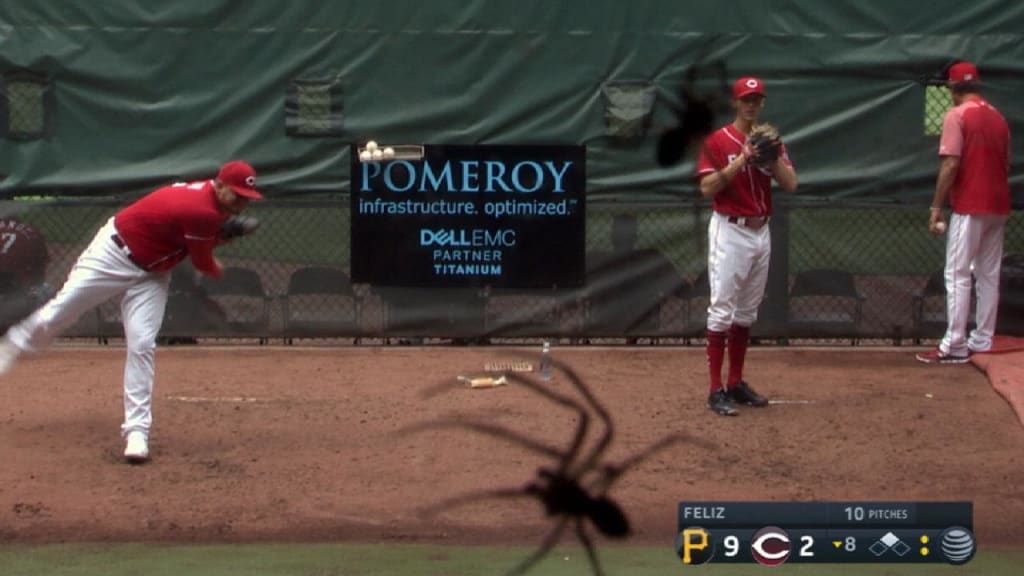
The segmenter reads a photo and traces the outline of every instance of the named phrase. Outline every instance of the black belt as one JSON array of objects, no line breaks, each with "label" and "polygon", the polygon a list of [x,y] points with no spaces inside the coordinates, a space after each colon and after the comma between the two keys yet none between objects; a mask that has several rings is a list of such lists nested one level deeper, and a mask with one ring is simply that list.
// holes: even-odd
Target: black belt
[{"label": "black belt", "polygon": [[728,222],[752,229],[759,229],[769,222],[769,216],[742,217],[732,216],[728,216]]},{"label": "black belt", "polygon": [[145,271],[148,271],[148,267],[137,261],[131,253],[125,242],[123,240],[117,233],[111,235],[111,239],[115,244],[119,248],[123,251],[130,261],[139,268]]}]

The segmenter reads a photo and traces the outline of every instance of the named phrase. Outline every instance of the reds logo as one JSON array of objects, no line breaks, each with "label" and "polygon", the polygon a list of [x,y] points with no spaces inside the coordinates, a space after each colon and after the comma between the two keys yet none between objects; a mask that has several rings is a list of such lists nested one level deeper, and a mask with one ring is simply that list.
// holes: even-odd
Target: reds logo
[{"label": "reds logo", "polygon": [[750,78],[752,79],[748,79],[745,83],[747,87],[753,89],[758,87],[759,83],[756,79]]},{"label": "reds logo", "polygon": [[782,564],[789,558],[792,548],[792,543],[787,533],[780,528],[773,526],[763,528],[753,535],[751,542],[751,554],[758,563],[768,566],[776,566]]}]

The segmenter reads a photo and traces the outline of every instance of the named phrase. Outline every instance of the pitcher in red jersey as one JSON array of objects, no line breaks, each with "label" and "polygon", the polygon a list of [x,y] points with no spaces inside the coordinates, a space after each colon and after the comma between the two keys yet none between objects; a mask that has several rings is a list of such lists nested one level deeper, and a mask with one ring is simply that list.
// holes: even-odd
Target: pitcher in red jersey
[{"label": "pitcher in red jersey", "polygon": [[223,268],[212,252],[218,244],[221,224],[231,215],[243,211],[250,200],[263,198],[255,186],[256,173],[250,165],[240,160],[224,164],[214,179],[161,187],[128,206],[107,221],[75,263],[64,285],[53,298],[21,322],[11,327],[0,341],[0,375],[7,372],[21,353],[42,350],[86,312],[112,297],[123,293],[121,307],[127,352],[124,376],[124,420],[121,431],[126,445],[124,455],[129,462],[137,463],[149,460],[149,433],[152,422],[151,410],[155,369],[155,346],[167,303],[171,269],[188,256],[197,270],[212,277],[222,277]]},{"label": "pitcher in red jersey", "polygon": [[[710,376],[710,392],[707,402],[709,408],[717,414],[729,416],[737,414],[736,404],[764,407],[769,401],[755,392],[743,378],[743,368],[752,325],[763,297],[767,281],[771,243],[768,223],[772,212],[771,185],[774,179],[786,192],[795,192],[798,182],[796,173],[783,144],[775,160],[761,165],[747,141],[765,106],[766,95],[763,83],[759,78],[744,77],[733,84],[732,104],[736,111],[734,121],[712,133],[705,139],[697,165],[697,175],[702,196],[712,200],[713,213],[709,226],[708,271],[710,294],[707,323],[707,354]],[[728,351],[728,379],[723,381],[721,371]]]}]

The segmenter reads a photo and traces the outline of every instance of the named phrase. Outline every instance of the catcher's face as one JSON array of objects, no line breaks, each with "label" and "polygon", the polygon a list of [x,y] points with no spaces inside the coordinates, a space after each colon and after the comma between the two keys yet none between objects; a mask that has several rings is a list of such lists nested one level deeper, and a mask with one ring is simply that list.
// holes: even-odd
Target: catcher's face
[{"label": "catcher's face", "polygon": [[751,94],[739,99],[734,99],[733,102],[737,112],[737,116],[744,120],[752,123],[756,121],[764,107],[766,98],[756,94]]}]

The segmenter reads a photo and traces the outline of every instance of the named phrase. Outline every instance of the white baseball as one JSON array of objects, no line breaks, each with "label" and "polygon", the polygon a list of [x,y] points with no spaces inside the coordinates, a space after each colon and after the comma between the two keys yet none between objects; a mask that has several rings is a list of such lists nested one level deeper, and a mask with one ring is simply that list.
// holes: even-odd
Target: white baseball
[{"label": "white baseball", "polygon": [[382,159],[383,159],[383,152],[379,149],[374,149],[372,152],[372,158],[374,161],[378,161]]},{"label": "white baseball", "polygon": [[946,230],[946,224],[944,221],[940,221],[935,224],[935,228],[938,233],[940,234],[944,234]]},{"label": "white baseball", "polygon": [[382,149],[383,159],[393,159],[395,155],[395,150],[391,147],[386,147]]},{"label": "white baseball", "polygon": [[363,162],[368,162],[372,160],[372,153],[368,150],[365,149],[359,152],[359,160]]},{"label": "white baseball", "polygon": [[378,149],[378,145],[376,141],[371,140],[366,143],[365,148],[367,150],[371,152],[371,153],[376,150]]}]

